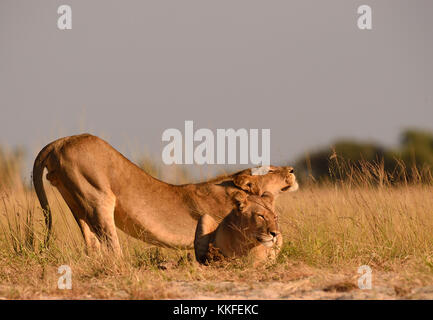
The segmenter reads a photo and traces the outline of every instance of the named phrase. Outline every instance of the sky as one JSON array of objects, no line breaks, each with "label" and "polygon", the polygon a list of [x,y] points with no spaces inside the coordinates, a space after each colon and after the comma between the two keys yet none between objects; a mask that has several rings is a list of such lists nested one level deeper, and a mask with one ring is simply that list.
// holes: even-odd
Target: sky
[{"label": "sky", "polygon": [[[401,130],[411,127],[433,130],[433,0],[387,0],[377,1],[329,0],[325,1],[295,0],[212,0],[122,0],[112,1],[46,0],[42,1],[2,0],[0,4],[0,146],[24,146],[27,150],[29,167],[37,153],[43,146],[59,137],[88,132],[102,137],[132,160],[147,154],[162,164],[161,153],[167,142],[162,142],[162,133],[170,127],[183,131],[185,121],[193,119],[195,128],[271,129],[271,162],[275,164],[291,163],[305,152],[343,138],[373,141],[390,146],[397,145]],[[365,4],[372,7],[372,30],[359,30],[357,7]],[[58,6],[68,4],[72,10],[72,30],[58,30]],[[220,170],[222,165],[207,165],[206,170]],[[204,169],[187,166],[191,171]]]}]

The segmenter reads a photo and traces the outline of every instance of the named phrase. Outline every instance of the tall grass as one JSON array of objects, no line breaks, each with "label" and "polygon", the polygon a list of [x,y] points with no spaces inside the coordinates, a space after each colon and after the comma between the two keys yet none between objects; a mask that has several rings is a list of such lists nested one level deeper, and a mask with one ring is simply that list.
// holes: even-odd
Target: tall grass
[{"label": "tall grass", "polygon": [[[330,175],[333,179],[319,183],[311,180],[301,186],[299,191],[282,195],[277,201],[277,211],[284,240],[283,247],[276,264],[283,269],[294,260],[318,268],[336,269],[366,264],[377,269],[397,271],[401,268],[433,274],[433,183],[431,172],[403,166],[393,173],[385,172],[381,163],[360,163],[355,166],[343,159],[337,158],[330,170]],[[24,187],[19,174],[0,189],[0,283],[21,283],[15,272],[39,272],[38,278],[44,279],[46,270],[65,263],[74,267],[82,282],[103,278],[115,288],[122,283],[140,297],[135,280],[131,282],[131,276],[144,286],[148,286],[148,274],[141,271],[148,270],[162,282],[173,277],[183,277],[187,279],[201,279],[208,277],[219,279],[238,272],[237,267],[224,273],[207,268],[205,272],[192,264],[191,252],[157,248],[131,238],[120,231],[121,244],[125,254],[122,260],[113,260],[110,255],[88,256],[85,252],[81,233],[71,213],[58,192],[45,181],[53,216],[53,227],[54,235],[52,244],[48,249],[43,247],[43,237],[45,230],[43,215],[33,190]],[[167,275],[161,272],[172,266],[176,266],[179,276]],[[148,162],[141,165],[158,177],[160,173]],[[0,176],[12,176],[9,172],[0,172]],[[179,181],[188,183],[186,174]],[[157,297],[165,297],[162,288]],[[157,296],[145,296],[153,299]]]},{"label": "tall grass", "polygon": [[0,147],[0,190],[9,189],[16,189],[22,186],[21,175],[23,167],[24,153],[22,149],[18,148],[12,149],[4,148]]},{"label": "tall grass", "polygon": [[330,168],[330,180],[322,183],[311,182],[295,194],[288,195],[279,201],[277,210],[280,214],[281,224],[285,237],[283,256],[299,258],[313,265],[337,266],[351,264],[373,264],[384,267],[407,261],[416,262],[420,267],[431,266],[433,250],[433,179],[430,170],[420,171],[417,167],[410,168],[410,175],[403,165],[394,172],[385,172],[383,162],[360,162],[355,165],[337,157]]}]

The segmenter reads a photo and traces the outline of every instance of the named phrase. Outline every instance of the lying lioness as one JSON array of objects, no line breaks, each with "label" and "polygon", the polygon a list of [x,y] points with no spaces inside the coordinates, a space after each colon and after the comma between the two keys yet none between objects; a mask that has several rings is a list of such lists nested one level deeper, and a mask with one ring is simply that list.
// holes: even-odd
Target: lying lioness
[{"label": "lying lioness", "polygon": [[223,219],[219,225],[216,222],[211,216],[206,214],[199,219],[196,230],[195,236],[194,247],[197,261],[201,263],[206,263],[210,259],[210,249],[214,250],[216,249],[224,256],[228,258],[234,258],[249,255],[257,263],[274,259],[279,251],[282,243],[282,236],[278,229],[277,216],[274,212],[274,198],[271,193],[265,192],[262,196],[252,195],[248,195],[244,192],[238,192],[233,196],[238,206],[233,210]]},{"label": "lying lioness", "polygon": [[33,181],[36,193],[44,211],[48,228],[46,243],[48,243],[51,227],[51,213],[43,184],[43,171],[47,168],[47,178],[59,191],[71,210],[81,230],[88,249],[99,249],[102,241],[117,253],[121,253],[116,227],[132,236],[153,244],[170,247],[192,248],[197,220],[204,214],[208,213],[217,218],[222,218],[235,207],[232,198],[233,192],[240,190],[259,194],[265,191],[271,191],[275,196],[283,192],[296,190],[298,186],[292,167],[270,167],[267,173],[260,175],[253,175],[250,169],[197,184],[173,185],[154,178],[131,162],[101,138],[87,134],[83,134],[59,139],[45,146],[35,159],[33,170]]}]

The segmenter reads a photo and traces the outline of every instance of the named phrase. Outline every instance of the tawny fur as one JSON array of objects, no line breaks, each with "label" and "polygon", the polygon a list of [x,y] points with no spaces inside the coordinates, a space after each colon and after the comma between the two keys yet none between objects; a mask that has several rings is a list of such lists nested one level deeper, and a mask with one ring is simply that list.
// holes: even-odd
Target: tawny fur
[{"label": "tawny fur", "polygon": [[261,193],[268,190],[276,195],[282,192],[297,189],[297,183],[291,167],[270,167],[269,173],[259,176],[253,176],[250,169],[197,184],[174,185],[166,183],[152,177],[127,159],[105,141],[88,133],[59,139],[49,144],[41,150],[35,160],[33,170],[33,180],[36,193],[44,211],[48,230],[46,241],[48,242],[51,228],[51,213],[43,184],[44,167],[48,170],[47,178],[59,191],[74,215],[89,249],[99,249],[102,240],[117,253],[121,253],[116,226],[132,236],[153,244],[170,247],[191,248],[193,244],[195,227],[198,219],[206,213],[219,220],[235,207],[231,194],[235,191],[242,189],[247,191]]},{"label": "tawny fur", "polygon": [[236,258],[248,255],[252,258],[254,263],[260,263],[269,261],[275,259],[282,245],[282,237],[279,231],[274,206],[274,198],[271,193],[265,192],[262,196],[252,195],[248,195],[242,191],[234,194],[237,207],[230,212],[219,224],[210,216],[206,214],[199,219],[196,230],[194,244],[196,259],[201,263],[206,263],[210,261],[216,249],[224,256],[228,258]]}]

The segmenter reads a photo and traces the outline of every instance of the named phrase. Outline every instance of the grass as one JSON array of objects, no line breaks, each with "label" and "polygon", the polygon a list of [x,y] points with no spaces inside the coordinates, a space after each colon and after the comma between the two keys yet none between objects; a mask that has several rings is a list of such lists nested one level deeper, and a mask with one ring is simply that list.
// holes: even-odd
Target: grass
[{"label": "grass", "polygon": [[[43,216],[34,192],[14,182],[13,188],[2,188],[0,194],[0,297],[12,299],[45,298],[87,298],[154,299],[220,296],[237,294],[241,297],[247,298],[256,291],[259,298],[267,298],[267,287],[285,285],[279,289],[279,297],[288,297],[299,288],[330,288],[353,290],[351,283],[356,283],[357,267],[368,264],[374,271],[378,283],[394,286],[396,296],[407,294],[413,288],[433,283],[433,187],[431,181],[415,180],[394,185],[391,178],[380,171],[380,165],[369,165],[369,171],[365,168],[347,175],[351,179],[342,179],[326,183],[304,183],[298,192],[282,195],[277,201],[280,227],[284,238],[283,248],[275,263],[255,268],[241,260],[233,263],[204,267],[196,264],[193,251],[172,250],[149,246],[120,232],[124,258],[115,261],[107,251],[95,256],[86,255],[80,231],[66,205],[57,191],[45,183],[52,208],[54,237],[52,244],[48,249],[43,247],[44,224]],[[68,265],[72,268],[73,290],[61,290],[57,289],[58,269],[60,265]]]},{"label": "grass", "polygon": [[296,194],[290,195],[291,199],[279,203],[280,218],[285,240],[282,255],[301,259],[311,265],[320,266],[360,265],[365,264],[380,266],[415,259],[419,262],[425,260],[433,251],[433,220],[431,215],[433,207],[432,187],[420,186],[394,188],[389,187],[369,189],[360,188],[349,190],[338,188],[319,188],[301,191]]}]

